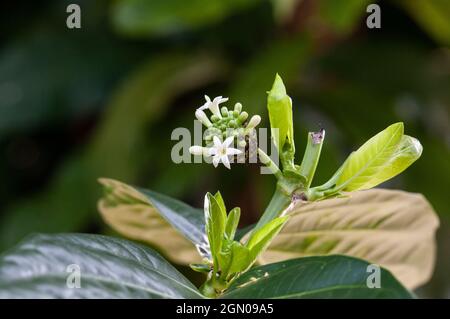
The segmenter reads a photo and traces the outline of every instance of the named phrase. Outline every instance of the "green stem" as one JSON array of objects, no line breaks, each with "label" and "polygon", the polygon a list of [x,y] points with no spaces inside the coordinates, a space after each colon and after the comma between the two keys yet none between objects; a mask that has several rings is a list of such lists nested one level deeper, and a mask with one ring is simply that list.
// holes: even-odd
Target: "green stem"
[{"label": "green stem", "polygon": [[279,181],[283,177],[282,173],[279,168],[272,160],[262,149],[258,148],[258,155],[261,162],[263,164],[272,172]]},{"label": "green stem", "polygon": [[268,222],[279,216],[284,209],[287,208],[291,201],[291,195],[286,193],[282,188],[277,185],[277,187],[270,202],[265,211],[258,222],[253,231],[257,230],[263,226]]},{"label": "green stem", "polygon": [[324,138],[325,134],[325,130],[322,130],[318,132],[308,132],[308,139],[306,148],[302,162],[300,168],[300,174],[306,178],[306,183],[305,187],[307,190],[310,186],[314,176],[320,156]]}]

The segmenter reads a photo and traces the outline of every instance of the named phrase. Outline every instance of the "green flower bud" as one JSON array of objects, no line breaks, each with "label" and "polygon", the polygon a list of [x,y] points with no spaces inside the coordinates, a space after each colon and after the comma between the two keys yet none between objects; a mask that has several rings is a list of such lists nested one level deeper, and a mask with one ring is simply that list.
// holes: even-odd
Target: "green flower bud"
[{"label": "green flower bud", "polygon": [[248,113],[244,111],[244,112],[241,113],[238,118],[239,123],[241,123],[241,124],[245,122],[246,121],[248,117]]},{"label": "green flower bud", "polygon": [[234,111],[235,111],[239,114],[242,110],[242,104],[240,103],[236,103],[234,107]]},{"label": "green flower bud", "polygon": [[229,116],[228,115],[228,111],[227,106],[226,108],[225,106],[221,108],[221,113],[223,117]]}]

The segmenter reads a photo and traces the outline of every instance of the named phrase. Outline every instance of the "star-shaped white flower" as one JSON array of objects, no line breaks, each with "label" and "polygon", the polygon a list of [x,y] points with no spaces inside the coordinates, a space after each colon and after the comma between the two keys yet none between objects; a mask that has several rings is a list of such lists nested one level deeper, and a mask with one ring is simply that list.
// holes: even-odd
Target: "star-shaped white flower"
[{"label": "star-shaped white flower", "polygon": [[240,154],[243,152],[238,149],[230,147],[232,143],[234,138],[233,136],[229,137],[222,143],[218,137],[214,135],[213,140],[214,147],[209,148],[208,154],[213,157],[213,164],[216,168],[221,161],[224,166],[230,169],[230,165],[229,156]]},{"label": "star-shaped white flower", "polygon": [[209,96],[206,95],[204,96],[206,101],[198,110],[202,110],[209,109],[212,113],[220,118],[222,117],[220,111],[220,107],[219,109],[220,104],[225,102],[228,101],[228,98],[224,98],[221,96],[215,97],[211,102],[211,98],[210,100]]}]

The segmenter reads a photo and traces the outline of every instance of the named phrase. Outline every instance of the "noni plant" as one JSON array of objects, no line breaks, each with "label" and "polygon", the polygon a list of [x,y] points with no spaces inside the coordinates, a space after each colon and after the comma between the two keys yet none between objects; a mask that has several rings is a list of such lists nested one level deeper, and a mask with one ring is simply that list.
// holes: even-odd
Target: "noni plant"
[{"label": "noni plant", "polygon": [[[435,249],[434,236],[439,220],[423,195],[394,190],[370,189],[402,172],[421,156],[422,146],[416,138],[404,134],[404,123],[394,123],[371,138],[348,157],[326,183],[315,186],[313,182],[325,137],[325,129],[308,133],[304,152],[300,162],[296,158],[292,99],[288,96],[281,77],[277,74],[267,99],[268,118],[270,122],[271,141],[278,152],[269,156],[257,134],[257,127],[263,122],[260,114],[249,115],[241,103],[227,108],[228,99],[220,96],[212,99],[205,95],[206,102],[195,111],[195,117],[205,128],[201,145],[190,145],[189,153],[203,157],[217,168],[220,164],[228,168],[249,161],[263,167],[276,178],[276,186],[272,199],[256,224],[239,230],[240,207],[229,208],[219,190],[204,195],[204,208],[198,209],[162,194],[105,178],[99,179],[105,190],[98,206],[103,219],[117,232],[142,244],[112,237],[82,234],[34,235],[0,258],[0,297],[191,298],[412,298],[411,290],[428,281],[433,269]],[[142,243],[150,245],[176,264],[189,265],[193,270],[204,274],[204,283],[197,287],[160,255]],[[80,284],[84,289],[72,289]]]}]

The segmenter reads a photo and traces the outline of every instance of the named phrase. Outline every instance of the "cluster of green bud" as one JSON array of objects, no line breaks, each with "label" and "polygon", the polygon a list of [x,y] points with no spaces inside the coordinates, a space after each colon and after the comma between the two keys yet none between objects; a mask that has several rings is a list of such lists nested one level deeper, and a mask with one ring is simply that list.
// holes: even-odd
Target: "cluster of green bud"
[{"label": "cluster of green bud", "polygon": [[212,124],[209,126],[204,135],[204,139],[207,146],[211,145],[214,136],[218,136],[222,141],[228,137],[233,136],[237,138],[237,146],[240,148],[245,148],[246,146],[245,136],[249,134],[249,131],[257,125],[260,121],[260,117],[256,115],[248,122],[248,113],[242,110],[242,103],[236,103],[233,110],[229,110],[226,106],[221,107],[220,113],[221,117],[214,114],[211,117]]},{"label": "cluster of green bud", "polygon": [[[261,121],[260,115],[255,115],[250,118],[248,113],[244,111],[241,103],[235,103],[233,110],[225,106],[220,107],[220,104],[229,100],[221,96],[217,97],[212,100],[205,95],[206,103],[195,111],[195,117],[207,128],[203,135],[205,146],[193,146],[189,149],[191,153],[197,155],[203,154],[208,156],[211,152],[215,154],[227,151],[221,148],[227,149],[236,147],[240,152],[230,151],[235,153],[236,157],[236,162],[243,163],[247,158],[251,158],[249,154],[251,150],[249,146],[253,146],[253,149],[257,150],[257,142],[255,128]],[[212,113],[210,117],[206,115],[205,110],[208,109]],[[219,141],[223,142],[228,141],[225,146],[220,147]],[[232,137],[233,144],[229,144]]]}]

